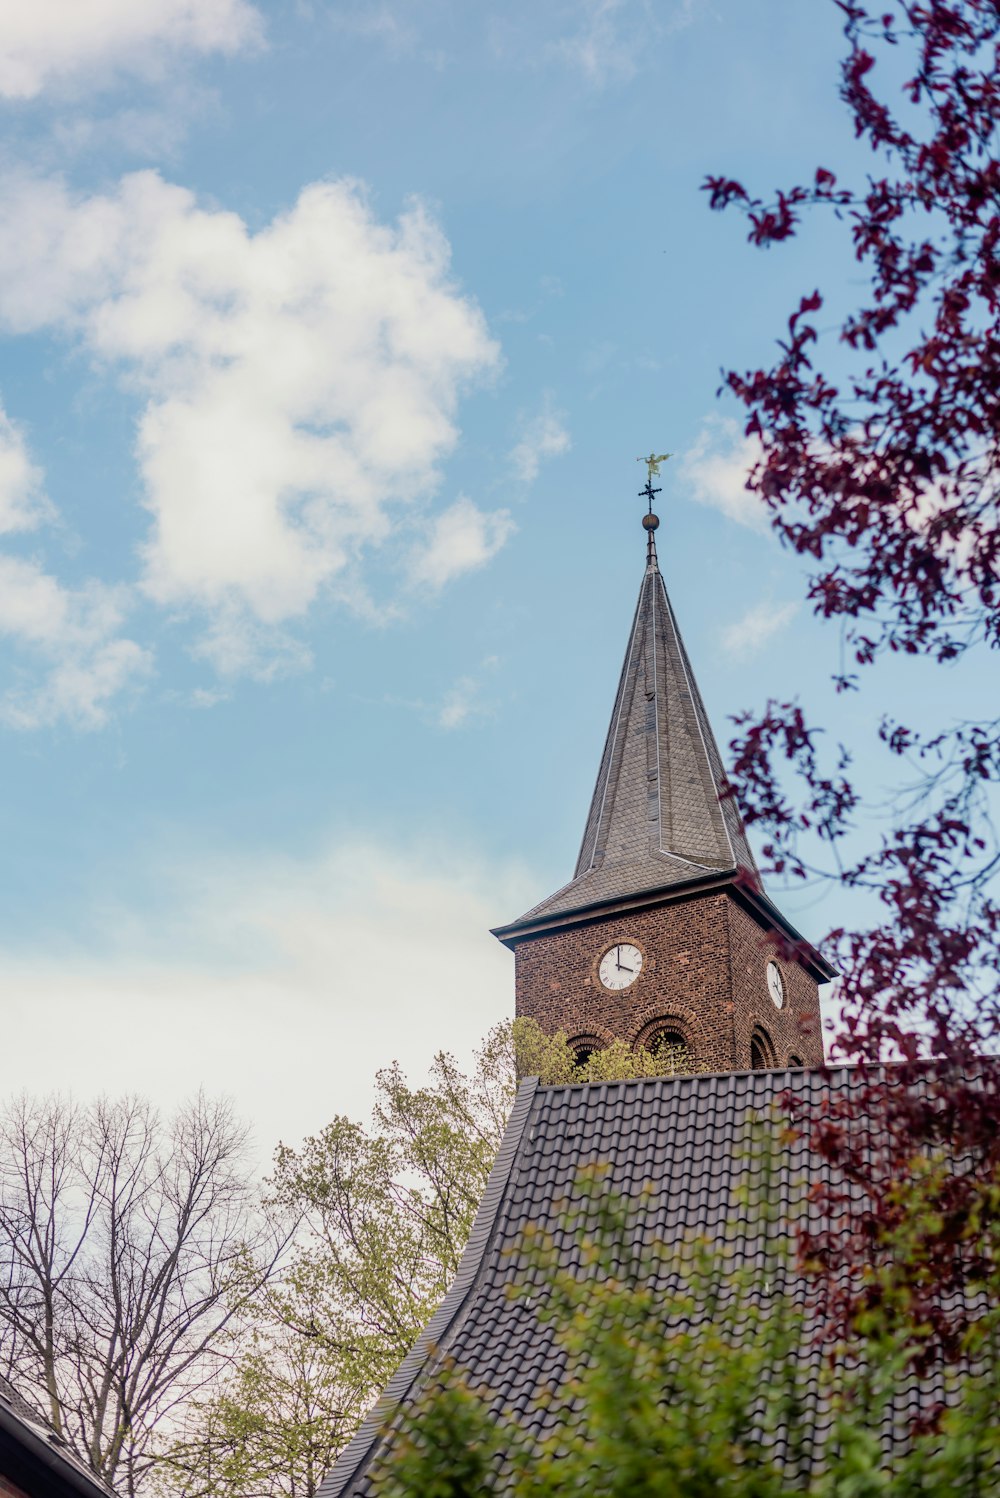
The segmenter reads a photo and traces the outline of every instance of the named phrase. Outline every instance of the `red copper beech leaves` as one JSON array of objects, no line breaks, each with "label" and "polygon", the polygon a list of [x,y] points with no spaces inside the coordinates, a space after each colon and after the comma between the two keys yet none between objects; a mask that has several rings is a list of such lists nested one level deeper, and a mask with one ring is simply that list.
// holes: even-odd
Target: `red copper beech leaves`
[{"label": "red copper beech leaves", "polygon": [[[885,831],[870,837],[845,749],[835,749],[795,703],[774,703],[737,719],[733,783],[749,821],[758,825],[772,870],[800,878],[828,878],[867,897],[867,923],[830,933],[829,952],[840,964],[842,1017],[834,1049],[862,1067],[863,1086],[810,1121],[817,1150],[836,1165],[865,1208],[846,1212],[846,1196],[827,1187],[830,1231],[802,1240],[803,1258],[819,1276],[835,1328],[886,1301],[885,1275],[904,1216],[905,1187],[918,1176],[926,1204],[917,1252],[895,1257],[914,1331],[914,1359],[923,1367],[960,1356],[976,1289],[992,1271],[1000,1225],[1000,1078],[991,1057],[1000,1049],[1000,913],[993,893],[999,846],[989,814],[1000,776],[996,649],[1000,644],[998,475],[1000,464],[1000,12],[994,0],[898,0],[877,14],[851,0],[836,0],[845,20],[839,89],[859,139],[872,149],[873,172],[851,186],[820,165],[810,182],[759,199],[730,177],[708,178],[711,207],[744,213],[751,244],[768,247],[793,237],[805,213],[832,213],[846,225],[865,293],[834,334],[819,335],[825,300],[818,289],[802,296],[789,318],[772,367],[727,372],[724,383],[746,410],[746,432],[759,439],[762,455],[749,480],[781,540],[811,562],[808,595],[818,616],[837,621],[849,656],[835,679],[839,691],[863,689],[867,666],[894,653],[924,657],[940,669],[975,650],[984,660],[969,720],[925,732],[901,722],[878,721],[874,736],[900,772]],[[879,88],[885,49],[908,62],[904,87]]]}]

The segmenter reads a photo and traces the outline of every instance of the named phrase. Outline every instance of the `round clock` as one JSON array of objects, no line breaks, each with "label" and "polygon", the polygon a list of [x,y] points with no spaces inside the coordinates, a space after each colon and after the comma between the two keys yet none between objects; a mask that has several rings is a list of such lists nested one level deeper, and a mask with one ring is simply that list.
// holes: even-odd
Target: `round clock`
[{"label": "round clock", "polygon": [[609,990],[621,990],[631,985],[637,978],[641,971],[643,961],[641,951],[632,943],[621,943],[609,949],[601,959],[598,970],[601,983]]},{"label": "round clock", "polygon": [[776,1009],[782,1009],[785,999],[785,991],[783,979],[777,964],[772,961],[767,963],[766,976],[768,991]]}]

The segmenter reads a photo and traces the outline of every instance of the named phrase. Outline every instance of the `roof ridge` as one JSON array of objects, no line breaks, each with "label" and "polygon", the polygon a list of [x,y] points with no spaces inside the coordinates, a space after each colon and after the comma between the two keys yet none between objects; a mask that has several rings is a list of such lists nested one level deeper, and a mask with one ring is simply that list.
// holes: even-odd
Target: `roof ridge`
[{"label": "roof ridge", "polygon": [[[680,1085],[709,1083],[760,1075],[759,1069],[746,1068],[690,1073],[665,1073],[652,1076],[546,1083],[537,1078],[539,1093],[549,1093],[560,1090],[574,1090],[597,1087],[638,1086],[667,1082]],[[839,1063],[835,1065],[824,1063],[820,1065],[772,1067],[766,1069],[769,1076],[790,1073],[822,1074],[828,1077],[835,1074],[849,1075],[859,1069],[855,1063]]]}]

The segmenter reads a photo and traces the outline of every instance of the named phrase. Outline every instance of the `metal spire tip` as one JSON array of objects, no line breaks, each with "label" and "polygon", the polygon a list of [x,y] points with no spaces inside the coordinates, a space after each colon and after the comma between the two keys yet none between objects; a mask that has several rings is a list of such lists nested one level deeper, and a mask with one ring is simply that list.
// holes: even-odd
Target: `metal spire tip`
[{"label": "metal spire tip", "polygon": [[646,498],[648,502],[647,514],[642,517],[642,524],[648,536],[647,558],[649,565],[656,565],[656,554],[654,534],[660,523],[659,518],[653,511],[653,497],[661,491],[660,487],[653,487],[653,478],[659,476],[660,465],[671,457],[671,453],[656,454],[652,452],[646,457],[636,459],[647,466],[647,481],[639,496]]}]

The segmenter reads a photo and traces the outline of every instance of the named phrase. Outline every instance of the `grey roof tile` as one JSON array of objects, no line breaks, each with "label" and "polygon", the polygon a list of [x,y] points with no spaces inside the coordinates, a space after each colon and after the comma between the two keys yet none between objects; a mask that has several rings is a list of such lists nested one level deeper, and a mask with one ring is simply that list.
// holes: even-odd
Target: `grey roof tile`
[{"label": "grey roof tile", "polygon": [[[359,1498],[370,1493],[369,1468],[400,1407],[410,1404],[446,1356],[468,1375],[473,1386],[491,1389],[498,1408],[543,1439],[572,1417],[563,1402],[538,1402],[542,1390],[559,1385],[563,1363],[550,1327],[538,1322],[525,1299],[508,1299],[507,1288],[516,1281],[538,1282],[538,1272],[525,1262],[520,1243],[527,1223],[554,1235],[564,1268],[579,1264],[579,1243],[565,1228],[566,1205],[575,1195],[579,1166],[596,1160],[609,1165],[608,1188],[637,1199],[651,1185],[641,1204],[643,1237],[650,1244],[654,1278],[666,1289],[678,1282],[676,1259],[655,1253],[655,1244],[683,1245],[700,1233],[727,1249],[734,1269],[764,1262],[764,1232],[787,1232],[786,1227],[737,1229],[747,1218],[739,1193],[761,1170],[742,1150],[749,1120],[781,1109],[788,1094],[812,1104],[864,1085],[848,1068],[684,1077],[553,1087],[524,1083],[455,1284],[374,1411],[321,1486],[320,1498]],[[786,1218],[795,1204],[818,1220],[816,1203],[802,1201],[802,1183],[827,1178],[831,1167],[812,1154],[806,1138],[786,1141],[787,1155],[770,1185]],[[825,1352],[807,1325],[799,1355],[814,1428],[822,1434],[828,1412],[819,1385]],[[943,1394],[936,1381],[902,1383],[890,1419],[897,1438],[904,1434],[915,1408]],[[806,1283],[791,1270],[787,1287],[805,1297]],[[772,1291],[761,1276],[759,1298],[764,1303]]]}]

